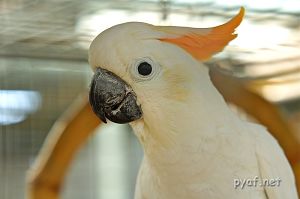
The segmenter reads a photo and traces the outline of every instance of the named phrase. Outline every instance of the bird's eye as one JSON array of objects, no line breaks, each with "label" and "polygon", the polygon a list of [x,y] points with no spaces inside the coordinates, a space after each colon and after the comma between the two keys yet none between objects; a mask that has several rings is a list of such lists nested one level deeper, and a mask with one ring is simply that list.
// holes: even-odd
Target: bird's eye
[{"label": "bird's eye", "polygon": [[143,76],[147,76],[151,74],[152,70],[152,66],[148,63],[147,62],[143,62],[139,64],[137,70],[138,68],[138,73]]},{"label": "bird's eye", "polygon": [[160,66],[157,62],[153,61],[153,59],[149,57],[141,57],[143,58],[138,58],[133,61],[131,66],[130,67],[130,72],[131,76],[135,81],[139,82],[148,81],[152,79],[159,74],[160,70]]}]

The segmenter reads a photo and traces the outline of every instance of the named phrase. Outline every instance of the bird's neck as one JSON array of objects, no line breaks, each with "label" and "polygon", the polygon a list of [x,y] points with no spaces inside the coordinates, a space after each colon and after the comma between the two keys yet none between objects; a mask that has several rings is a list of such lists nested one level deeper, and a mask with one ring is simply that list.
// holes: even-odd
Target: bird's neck
[{"label": "bird's neck", "polygon": [[[233,129],[240,127],[240,120],[232,112],[227,105],[223,98],[211,83],[211,88],[208,88],[200,93],[194,92],[194,96],[190,96],[186,103],[180,103],[164,108],[170,108],[170,110],[161,112],[154,117],[153,120],[148,122],[144,121],[135,123],[132,125],[135,132],[143,146],[147,164],[160,175],[167,175],[176,178],[179,173],[187,172],[185,176],[192,176],[195,169],[199,170],[204,169],[209,165],[219,151],[220,143],[234,135],[234,132],[239,132]],[[186,167],[185,171],[181,170]]]}]

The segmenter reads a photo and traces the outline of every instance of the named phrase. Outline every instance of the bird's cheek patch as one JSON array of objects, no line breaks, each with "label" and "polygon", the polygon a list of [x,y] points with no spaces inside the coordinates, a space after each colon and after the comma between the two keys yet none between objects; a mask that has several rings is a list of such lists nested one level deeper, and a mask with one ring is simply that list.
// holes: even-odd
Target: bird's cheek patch
[{"label": "bird's cheek patch", "polygon": [[179,101],[185,101],[188,95],[188,91],[184,86],[188,80],[188,78],[183,75],[184,73],[175,69],[168,69],[163,72],[163,73],[164,82],[166,83],[166,87],[164,92],[164,96],[167,98],[173,99]]}]

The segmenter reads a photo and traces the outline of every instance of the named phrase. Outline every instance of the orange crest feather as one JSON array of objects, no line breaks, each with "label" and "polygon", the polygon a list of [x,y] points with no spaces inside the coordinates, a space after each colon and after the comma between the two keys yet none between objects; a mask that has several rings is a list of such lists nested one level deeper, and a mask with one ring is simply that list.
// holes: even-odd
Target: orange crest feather
[{"label": "orange crest feather", "polygon": [[237,15],[225,24],[216,27],[210,28],[197,28],[175,27],[158,27],[158,30],[174,35],[179,35],[179,37],[171,38],[159,38],[160,41],[168,42],[176,45],[182,48],[192,55],[196,59],[201,61],[206,60],[216,53],[221,51],[230,41],[237,37],[237,34],[234,34],[235,29],[239,26],[243,18],[245,12],[243,6]]}]

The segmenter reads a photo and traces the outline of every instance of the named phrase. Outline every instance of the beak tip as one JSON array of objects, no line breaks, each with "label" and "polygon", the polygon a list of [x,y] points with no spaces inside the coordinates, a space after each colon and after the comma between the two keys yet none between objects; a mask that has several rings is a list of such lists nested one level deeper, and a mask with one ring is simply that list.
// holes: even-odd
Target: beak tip
[{"label": "beak tip", "polygon": [[106,118],[101,118],[103,117],[100,118],[103,123],[107,124],[107,122]]},{"label": "beak tip", "polygon": [[95,111],[96,114],[101,120],[103,122],[106,124],[107,122],[104,110],[103,110],[101,107],[99,111]]}]

